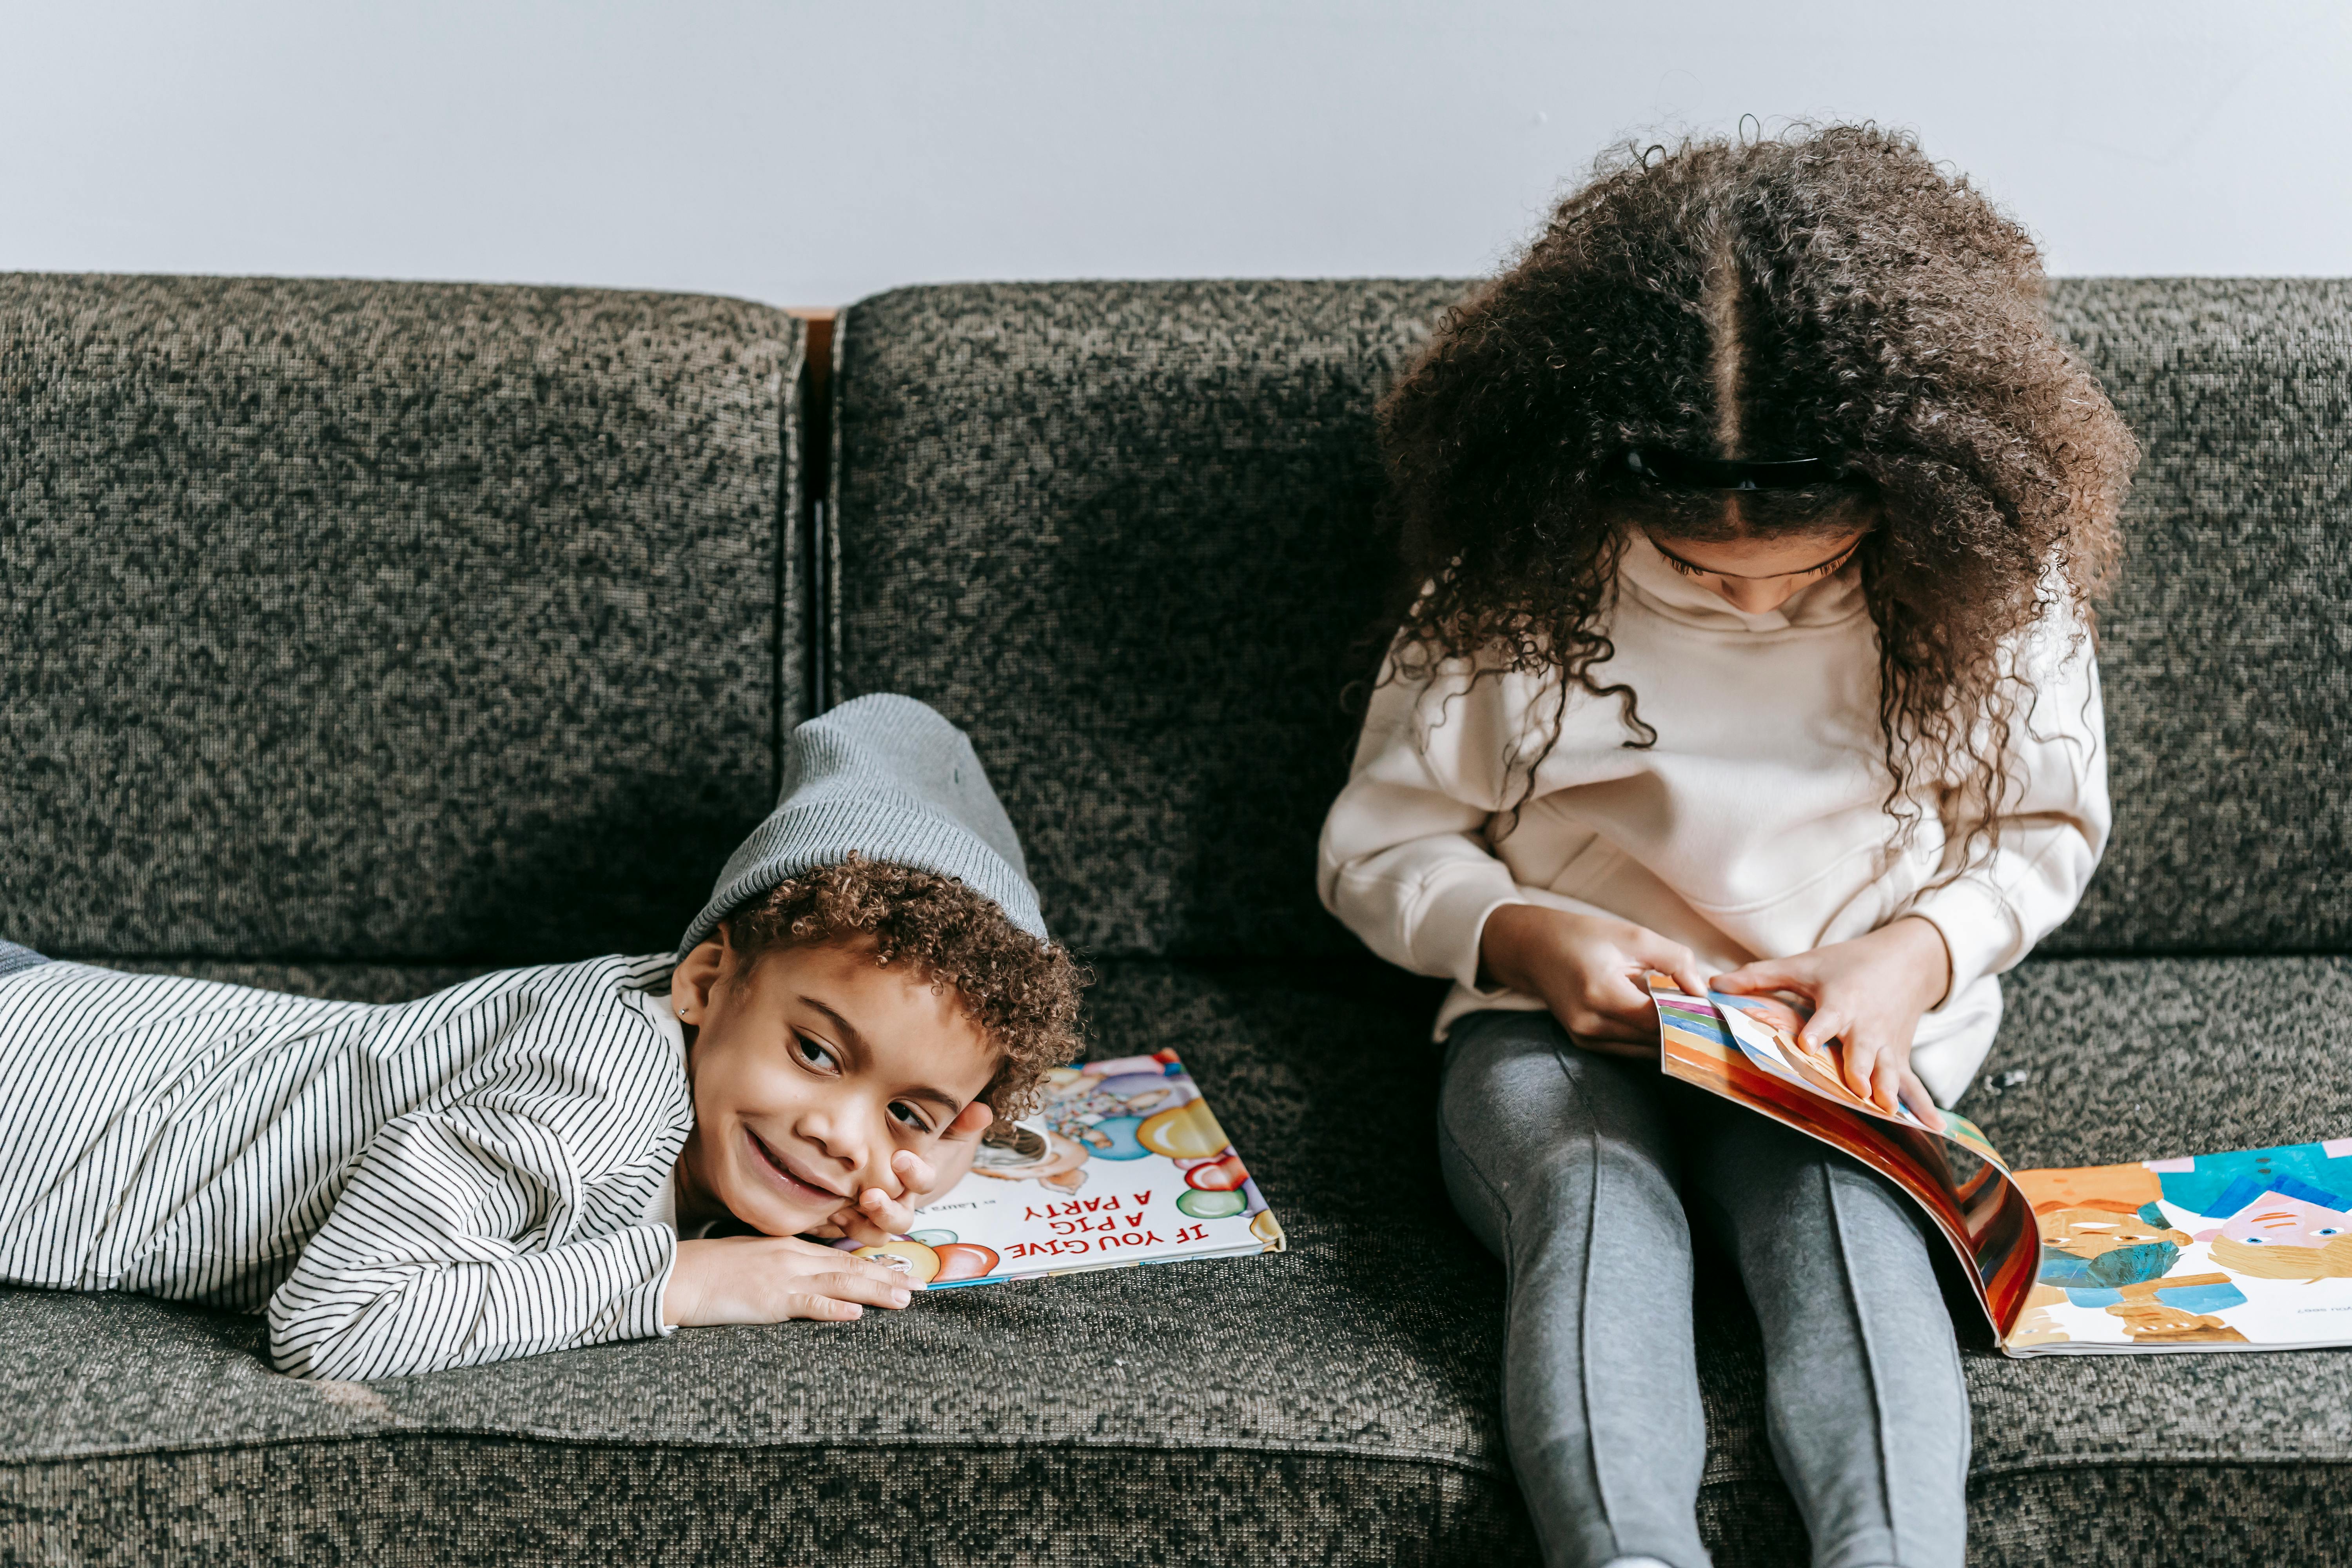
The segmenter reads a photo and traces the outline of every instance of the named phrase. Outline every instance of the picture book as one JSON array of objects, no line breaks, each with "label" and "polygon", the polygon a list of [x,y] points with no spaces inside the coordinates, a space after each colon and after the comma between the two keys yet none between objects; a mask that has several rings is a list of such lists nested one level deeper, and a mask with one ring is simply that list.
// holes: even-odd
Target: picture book
[{"label": "picture book", "polygon": [[880,1245],[854,1248],[936,1289],[992,1283],[1089,1269],[1284,1251],[1284,1230],[1176,1053],[1164,1051],[1055,1069],[1045,1081],[1039,1113],[984,1133],[971,1171],[944,1196],[919,1211],[919,1229]]},{"label": "picture book", "polygon": [[1973,1122],[1947,1110],[1943,1130],[1932,1132],[1906,1108],[1890,1113],[1845,1087],[1833,1052],[1801,1043],[1802,1014],[1772,997],[1684,994],[1657,973],[1649,982],[1661,1026],[1662,1065],[1666,1074],[1734,1100],[1842,1150],[1885,1176],[1921,1205],[1958,1253],[1997,1341],[2007,1354],[2298,1349],[2352,1344],[2352,1139],[2084,1168],[2011,1171]]}]

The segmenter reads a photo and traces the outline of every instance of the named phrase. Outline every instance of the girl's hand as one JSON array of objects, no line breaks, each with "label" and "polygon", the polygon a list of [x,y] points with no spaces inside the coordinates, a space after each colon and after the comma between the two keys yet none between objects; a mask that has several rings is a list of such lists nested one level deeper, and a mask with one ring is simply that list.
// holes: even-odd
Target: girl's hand
[{"label": "girl's hand", "polygon": [[900,1309],[910,1301],[913,1286],[904,1275],[882,1264],[802,1238],[751,1236],[681,1241],[662,1302],[663,1322],[681,1326],[776,1322],[794,1319],[845,1321],[861,1317],[864,1305]]},{"label": "girl's hand", "polygon": [[1578,1047],[1633,1058],[1654,1055],[1658,1040],[1655,1013],[1643,978],[1652,970],[1669,973],[1683,990],[1704,997],[1706,990],[1692,952],[1635,923],[1609,917],[1570,913],[1528,903],[1499,906],[1488,916],[1480,942],[1483,973],[1509,989],[1541,998]]},{"label": "girl's hand", "polygon": [[853,1237],[862,1246],[876,1246],[914,1227],[915,1209],[952,1189],[970,1170],[982,1135],[994,1120],[991,1108],[977,1100],[965,1107],[942,1134],[934,1163],[907,1149],[892,1155],[891,1172],[902,1184],[901,1194],[895,1197],[880,1187],[870,1187],[858,1194],[856,1203],[837,1210],[823,1231]]},{"label": "girl's hand", "polygon": [[1800,1033],[1800,1043],[1817,1049],[1841,1040],[1843,1078],[1853,1093],[1891,1113],[1906,1103],[1927,1127],[1941,1130],[1944,1117],[1909,1064],[1912,1041],[1922,1015],[1944,997],[1950,982],[1949,954],[1934,924],[1915,916],[1900,919],[1865,936],[1777,961],[1759,961],[1714,979],[1714,987],[1737,995],[1788,991],[1808,998],[1814,1009]]}]

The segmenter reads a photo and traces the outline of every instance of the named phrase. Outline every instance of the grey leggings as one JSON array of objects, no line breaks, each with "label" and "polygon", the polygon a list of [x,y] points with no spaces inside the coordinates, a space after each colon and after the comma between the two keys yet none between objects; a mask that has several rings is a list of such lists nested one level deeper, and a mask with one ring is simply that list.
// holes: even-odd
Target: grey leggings
[{"label": "grey leggings", "polygon": [[1694,1517],[1706,1446],[1694,1351],[1691,1246],[1682,1194],[1715,1226],[1736,1261],[1764,1335],[1769,1439],[1804,1518],[1819,1568],[1958,1566],[1963,1561],[1969,1414],[1953,1331],[1930,1265],[1926,1223],[1907,1200],[1857,1163],[1759,1115],[1664,1079],[1654,1065],[1580,1051],[1548,1014],[1491,1011],[1460,1020],[1451,1031],[1439,1116],[1441,1163],[1455,1208],[1508,1270],[1504,1419],[1512,1459],[1549,1565],[1584,1568],[1645,1556],[1682,1568],[1707,1563]]}]

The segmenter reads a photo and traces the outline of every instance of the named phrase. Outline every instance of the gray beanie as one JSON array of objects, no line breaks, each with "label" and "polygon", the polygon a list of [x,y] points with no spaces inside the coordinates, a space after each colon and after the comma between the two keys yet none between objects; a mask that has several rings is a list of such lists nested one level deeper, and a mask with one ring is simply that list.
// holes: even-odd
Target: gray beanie
[{"label": "gray beanie", "polygon": [[850,701],[797,727],[788,743],[780,804],[726,862],[711,899],[687,931],[679,955],[709,938],[726,916],[803,872],[844,862],[850,854],[954,878],[998,904],[1015,926],[1043,940],[1048,935],[1017,837],[966,735],[928,705],[904,695],[877,694]]}]

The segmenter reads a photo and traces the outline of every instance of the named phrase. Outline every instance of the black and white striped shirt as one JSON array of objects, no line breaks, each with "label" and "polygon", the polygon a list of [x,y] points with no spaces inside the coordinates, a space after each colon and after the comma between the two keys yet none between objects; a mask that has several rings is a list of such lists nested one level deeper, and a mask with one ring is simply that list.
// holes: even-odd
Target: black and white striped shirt
[{"label": "black and white striped shirt", "polygon": [[676,1254],[676,1231],[654,1218],[693,1120],[681,1036],[666,994],[670,955],[504,971],[392,1007],[319,1000],[179,977],[135,974],[53,962],[0,973],[0,1282],[80,1290],[122,1289],[268,1314],[274,1365],[299,1377],[365,1378],[404,1374],[664,1332],[659,1304]]}]

